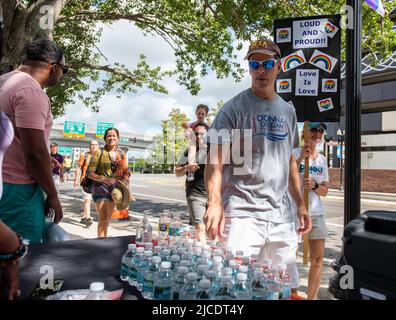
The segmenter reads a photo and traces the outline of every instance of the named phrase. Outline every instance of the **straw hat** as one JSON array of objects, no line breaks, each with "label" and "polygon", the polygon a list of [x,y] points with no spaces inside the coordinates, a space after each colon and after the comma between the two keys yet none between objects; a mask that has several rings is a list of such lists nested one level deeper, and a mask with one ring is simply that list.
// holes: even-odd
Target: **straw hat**
[{"label": "straw hat", "polygon": [[132,196],[128,188],[124,183],[120,182],[116,185],[118,186],[112,190],[112,198],[113,200],[116,204],[116,209],[119,210],[124,210],[128,208],[129,206],[130,201],[136,201],[136,200],[133,195]]}]

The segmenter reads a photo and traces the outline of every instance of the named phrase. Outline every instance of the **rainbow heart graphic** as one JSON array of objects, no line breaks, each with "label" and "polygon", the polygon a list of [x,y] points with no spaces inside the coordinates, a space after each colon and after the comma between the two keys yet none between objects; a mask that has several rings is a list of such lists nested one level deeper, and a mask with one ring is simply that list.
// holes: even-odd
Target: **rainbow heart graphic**
[{"label": "rainbow heart graphic", "polygon": [[325,25],[325,29],[326,33],[332,33],[336,31],[336,27],[331,24],[332,23],[327,22]]},{"label": "rainbow heart graphic", "polygon": [[282,90],[286,90],[288,89],[290,85],[288,81],[281,81],[279,84],[279,88]]},{"label": "rainbow heart graphic", "polygon": [[287,39],[289,37],[289,33],[288,30],[280,30],[279,33],[279,38],[282,39]]},{"label": "rainbow heart graphic", "polygon": [[324,88],[330,90],[335,88],[335,84],[336,85],[334,80],[327,80],[326,82],[325,80]]}]

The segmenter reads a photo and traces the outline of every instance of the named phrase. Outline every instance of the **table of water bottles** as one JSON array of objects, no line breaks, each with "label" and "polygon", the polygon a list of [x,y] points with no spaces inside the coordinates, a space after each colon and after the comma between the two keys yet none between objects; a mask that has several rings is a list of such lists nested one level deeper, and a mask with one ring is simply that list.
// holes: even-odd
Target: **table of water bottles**
[{"label": "table of water bottles", "polygon": [[183,229],[179,232],[172,232],[171,228],[163,227],[159,225],[159,240],[151,240],[151,235],[144,231],[144,225],[138,233],[137,242],[128,245],[122,257],[121,262],[120,278],[125,284],[134,290],[138,290],[144,299],[155,300],[289,300],[293,299],[291,292],[291,282],[286,265],[273,266],[271,260],[259,260],[258,255],[247,256],[241,251],[234,252],[224,244],[216,241],[208,241],[204,243],[197,241],[191,228]]}]

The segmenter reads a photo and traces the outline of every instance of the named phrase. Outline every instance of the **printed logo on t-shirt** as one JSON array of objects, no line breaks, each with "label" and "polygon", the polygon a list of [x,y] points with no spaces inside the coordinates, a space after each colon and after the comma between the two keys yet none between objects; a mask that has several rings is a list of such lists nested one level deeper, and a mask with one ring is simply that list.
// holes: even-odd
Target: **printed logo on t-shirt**
[{"label": "printed logo on t-shirt", "polygon": [[274,142],[283,141],[287,139],[289,134],[287,124],[286,126],[286,121],[282,118],[278,116],[274,116],[266,114],[257,114],[253,119],[253,135],[263,135],[269,140]]},{"label": "printed logo on t-shirt", "polygon": [[[323,175],[324,168],[323,167],[313,166],[309,166],[309,174],[312,175]],[[300,173],[304,173],[305,167],[303,164],[300,164],[299,171]]]}]

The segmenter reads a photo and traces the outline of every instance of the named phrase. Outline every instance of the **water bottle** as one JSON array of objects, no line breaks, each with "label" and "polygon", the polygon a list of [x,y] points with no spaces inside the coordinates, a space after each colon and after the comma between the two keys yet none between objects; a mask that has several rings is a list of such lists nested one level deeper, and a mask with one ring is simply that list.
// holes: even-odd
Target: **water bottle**
[{"label": "water bottle", "polygon": [[181,292],[180,299],[181,300],[192,300],[196,299],[197,291],[198,293],[197,280],[197,274],[193,272],[191,272],[186,274],[186,282]]},{"label": "water bottle", "polygon": [[158,230],[159,232],[159,241],[162,242],[168,242],[169,240],[170,217],[170,214],[168,210],[165,210],[160,214]]},{"label": "water bottle", "polygon": [[170,257],[171,251],[168,249],[163,249],[159,255],[160,255],[161,259],[162,262],[166,261],[170,261]]},{"label": "water bottle", "polygon": [[229,268],[233,269],[232,270],[232,275],[235,279],[238,272],[239,268],[239,264],[238,264],[237,260],[233,259],[229,261]]},{"label": "water bottle", "polygon": [[226,255],[224,259],[224,266],[226,267],[230,267],[230,264],[229,264],[231,260],[234,260],[234,255],[231,253],[230,253]]},{"label": "water bottle", "polygon": [[270,269],[267,273],[266,282],[267,280],[267,300],[278,300],[280,299],[281,291],[280,281],[276,269]]},{"label": "water bottle", "polygon": [[122,281],[128,281],[129,277],[129,267],[131,260],[134,256],[136,253],[136,244],[129,244],[127,250],[122,257],[121,266],[120,277]]},{"label": "water bottle", "polygon": [[136,253],[135,255],[131,260],[129,267],[129,276],[128,283],[132,286],[137,286],[137,266],[140,265],[141,262],[143,258],[144,249],[143,247],[139,247],[136,249]]},{"label": "water bottle", "polygon": [[198,282],[206,277],[205,276],[205,275],[208,269],[208,266],[205,264],[201,264],[197,265],[196,271],[197,275],[197,280]]},{"label": "water bottle", "polygon": [[[152,241],[151,243],[151,239],[150,242],[144,242],[144,247],[146,251],[153,251],[153,246],[154,248]],[[152,236],[152,231],[151,234]]]},{"label": "water bottle", "polygon": [[200,248],[202,247],[194,247],[193,250],[192,261],[195,265],[197,261],[199,257],[200,259],[202,249]]},{"label": "water bottle", "polygon": [[217,274],[215,270],[207,270],[205,277],[211,281],[210,293],[212,300],[219,287],[219,279],[217,278]]},{"label": "water bottle", "polygon": [[234,293],[235,296],[237,300],[251,300],[252,296],[251,288],[250,287],[248,283],[248,280],[247,273],[246,273],[241,272],[237,274],[237,277],[236,282],[233,289]]},{"label": "water bottle", "polygon": [[173,255],[170,257],[171,267],[171,271],[176,270],[176,268],[181,260],[181,257],[178,255]]},{"label": "water bottle", "polygon": [[291,300],[291,293],[292,285],[291,278],[287,271],[287,265],[283,264],[282,264],[278,266],[279,272],[278,272],[280,280],[281,292],[280,300]]},{"label": "water bottle", "polygon": [[266,281],[264,277],[264,275],[262,271],[255,271],[253,275],[253,278],[251,286],[252,290],[252,299],[255,300],[266,300],[267,298]]},{"label": "water bottle", "polygon": [[154,295],[154,282],[159,270],[159,266],[161,262],[161,258],[158,256],[153,256],[149,265],[147,269],[145,270],[143,280],[143,297],[147,299],[153,299]]},{"label": "water bottle", "polygon": [[151,259],[153,255],[152,251],[144,251],[143,259],[142,259],[140,264],[136,266],[137,274],[137,289],[142,292],[143,288],[144,274],[146,270],[147,270]]},{"label": "water bottle", "polygon": [[[153,232],[151,224],[148,222],[147,213],[145,210],[144,214],[143,219],[141,223],[138,228],[136,236],[136,242],[141,243],[151,243],[152,239],[152,234]],[[150,250],[152,249],[151,247]]]},{"label": "water bottle", "polygon": [[181,260],[179,263],[179,267],[182,266],[187,267],[190,272],[192,268],[191,269],[192,265],[191,262],[188,260]]},{"label": "water bottle", "polygon": [[233,287],[231,277],[226,276],[221,278],[220,283],[219,289],[217,291],[214,297],[215,300],[234,300],[235,298],[232,287]]},{"label": "water bottle", "polygon": [[182,232],[183,224],[180,218],[180,214],[178,213],[173,213],[172,219],[170,223],[169,234],[169,238],[170,242],[174,244],[178,241],[179,241],[181,236],[182,236]]},{"label": "water bottle", "polygon": [[199,289],[197,294],[196,297],[197,300],[211,300],[212,297],[210,292],[211,282],[209,279],[201,279],[199,282]]},{"label": "water bottle", "polygon": [[102,282],[94,282],[90,284],[90,290],[86,297],[85,296],[85,300],[102,300],[103,295],[104,291],[104,283]]},{"label": "water bottle", "polygon": [[187,181],[194,181],[195,175],[195,173],[190,171],[187,173]]},{"label": "water bottle", "polygon": [[176,274],[174,280],[172,284],[171,293],[171,299],[174,300],[179,300],[181,292],[186,282],[186,276],[189,271],[188,267],[180,266],[177,269]]},{"label": "water bottle", "polygon": [[237,251],[236,251],[235,255],[235,259],[238,263],[240,266],[242,263],[242,259],[244,254],[243,251],[239,250]]},{"label": "water bottle", "polygon": [[154,285],[154,299],[157,300],[170,300],[171,298],[172,277],[173,277],[171,270],[171,264],[169,261],[165,261],[161,263],[160,271],[159,275],[155,278]]}]

